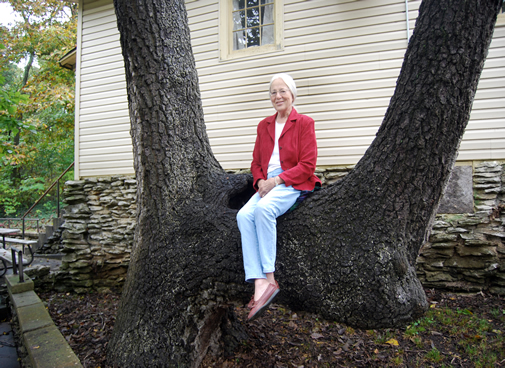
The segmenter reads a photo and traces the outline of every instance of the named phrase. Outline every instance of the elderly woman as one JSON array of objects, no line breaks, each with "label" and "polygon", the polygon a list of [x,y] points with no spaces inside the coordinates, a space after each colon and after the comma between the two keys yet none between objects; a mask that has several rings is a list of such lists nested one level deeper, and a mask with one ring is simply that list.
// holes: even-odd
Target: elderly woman
[{"label": "elderly woman", "polygon": [[302,191],[312,191],[316,185],[320,186],[321,182],[314,174],[317,156],[317,149],[314,125],[314,120],[307,116],[298,114],[293,105],[296,95],[296,84],[288,74],[277,74],[272,77],[270,84],[270,100],[277,113],[259,122],[251,167],[253,178],[253,185],[257,192],[252,197],[237,214],[237,220],[241,235],[243,256],[246,281],[255,283],[255,290],[249,306],[251,310],[248,317],[249,321],[256,319],[266,310],[279,291],[279,287],[274,277],[277,239],[276,226],[276,219],[290,209],[296,201]]}]

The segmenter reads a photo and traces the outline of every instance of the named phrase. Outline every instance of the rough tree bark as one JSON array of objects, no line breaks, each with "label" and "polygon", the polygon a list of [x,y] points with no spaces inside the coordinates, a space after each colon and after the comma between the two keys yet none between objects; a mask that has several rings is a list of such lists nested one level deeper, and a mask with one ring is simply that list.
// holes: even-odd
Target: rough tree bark
[{"label": "rough tree bark", "polygon": [[[281,286],[282,301],[292,307],[317,312],[328,318],[365,328],[398,326],[421,315],[426,307],[425,295],[415,273],[415,259],[428,231],[457,155],[459,144],[468,120],[478,81],[489,45],[501,0],[424,0],[389,109],[373,143],[352,172],[337,184],[315,193],[295,211],[280,218],[278,228],[279,235],[277,277]],[[239,234],[235,218],[237,209],[251,193],[251,177],[244,175],[227,175],[212,154],[205,128],[184,0],[148,0],[126,1],[114,0],[125,62],[138,192],[138,213],[135,246],[109,351],[110,362],[120,366],[198,366],[209,348],[229,347],[243,336],[233,313],[232,302],[248,300],[251,290],[244,283]]]}]

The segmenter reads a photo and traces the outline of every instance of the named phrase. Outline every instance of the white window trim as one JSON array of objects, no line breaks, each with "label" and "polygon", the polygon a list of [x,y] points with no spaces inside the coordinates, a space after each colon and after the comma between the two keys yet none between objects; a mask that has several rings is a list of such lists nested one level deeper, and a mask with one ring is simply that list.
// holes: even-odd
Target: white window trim
[{"label": "white window trim", "polygon": [[275,39],[274,44],[251,47],[240,50],[233,50],[232,37],[233,24],[232,13],[232,0],[220,0],[220,4],[219,37],[220,57],[221,60],[227,60],[252,56],[267,53],[282,51],[284,47],[283,36],[284,10],[284,4],[283,0],[274,0],[274,17]]}]

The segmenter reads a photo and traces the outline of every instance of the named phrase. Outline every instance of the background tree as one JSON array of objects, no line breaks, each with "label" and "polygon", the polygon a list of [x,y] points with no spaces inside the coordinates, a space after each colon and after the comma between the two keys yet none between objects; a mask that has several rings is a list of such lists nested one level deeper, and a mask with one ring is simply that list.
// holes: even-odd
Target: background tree
[{"label": "background tree", "polygon": [[[402,325],[423,313],[427,305],[423,289],[416,276],[415,262],[419,249],[426,238],[457,155],[459,144],[468,120],[478,81],[489,45],[501,0],[425,0],[421,5],[417,22],[389,108],[375,140],[352,172],[339,182],[314,194],[297,209],[279,219],[278,264],[276,275],[281,286],[282,301],[290,306],[320,313],[324,317],[364,328],[376,328]],[[149,0],[129,1],[114,0],[125,63],[138,192],[137,196],[138,214],[134,250],[109,350],[110,362],[119,366],[198,366],[209,348],[230,347],[243,336],[233,314],[233,302],[248,300],[242,267],[239,234],[235,220],[236,210],[250,194],[250,176],[225,174],[212,154],[205,129],[184,1]]]},{"label": "background tree", "polygon": [[[76,36],[77,4],[55,0],[12,0],[1,2],[8,2],[16,14],[15,21],[8,27],[2,26],[0,32],[0,41],[4,46],[0,63],[0,70],[6,79],[2,83],[2,88],[13,93],[22,93],[26,98],[11,105],[16,107],[10,126],[0,125],[0,137],[2,141],[0,148],[0,217],[21,215],[37,198],[46,188],[48,183],[63,171],[73,160],[74,86],[74,72],[59,67],[58,60],[75,46]],[[54,204],[47,202],[44,210],[49,211],[54,208]],[[19,67],[24,63],[24,69]]]}]

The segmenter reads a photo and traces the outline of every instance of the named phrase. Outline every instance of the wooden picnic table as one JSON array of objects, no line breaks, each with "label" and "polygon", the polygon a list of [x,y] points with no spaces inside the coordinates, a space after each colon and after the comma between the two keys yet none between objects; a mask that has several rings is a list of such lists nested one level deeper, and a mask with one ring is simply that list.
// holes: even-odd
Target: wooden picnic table
[{"label": "wooden picnic table", "polygon": [[1,228],[0,229],[0,234],[2,237],[3,248],[5,249],[6,247],[6,242],[5,240],[6,236],[16,234],[21,232],[21,230],[19,229]]}]

